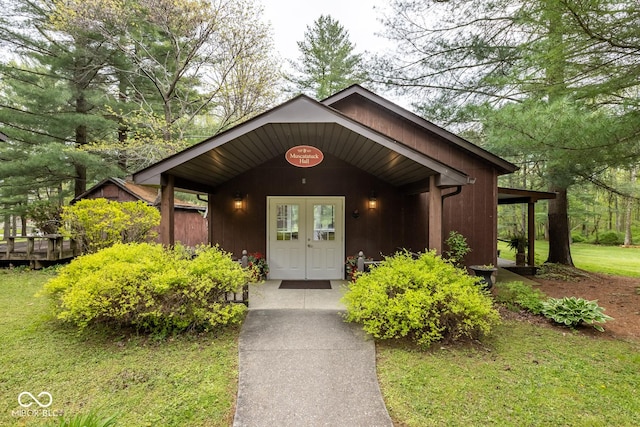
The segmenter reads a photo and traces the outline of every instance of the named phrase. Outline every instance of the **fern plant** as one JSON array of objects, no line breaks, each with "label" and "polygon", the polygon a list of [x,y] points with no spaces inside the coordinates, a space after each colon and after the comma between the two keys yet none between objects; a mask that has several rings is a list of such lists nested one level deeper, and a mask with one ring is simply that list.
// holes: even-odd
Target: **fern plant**
[{"label": "fern plant", "polygon": [[599,306],[596,301],[590,301],[582,298],[570,297],[565,297],[560,299],[550,298],[542,303],[542,314],[556,322],[571,327],[575,327],[584,323],[592,325],[595,329],[602,332],[605,329],[597,323],[605,323],[606,321],[613,320],[613,318],[603,313],[604,308]]}]

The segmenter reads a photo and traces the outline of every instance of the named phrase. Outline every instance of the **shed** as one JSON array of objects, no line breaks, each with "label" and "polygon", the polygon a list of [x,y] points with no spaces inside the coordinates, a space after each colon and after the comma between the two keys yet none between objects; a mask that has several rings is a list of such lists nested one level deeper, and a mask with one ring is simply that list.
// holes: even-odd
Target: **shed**
[{"label": "shed", "polygon": [[[95,185],[79,196],[73,199],[71,203],[83,199],[105,198],[109,200],[122,202],[133,201],[142,201],[150,206],[159,207],[160,203],[160,196],[158,188],[140,185],[120,178],[107,178]],[[174,229],[175,242],[179,242],[186,246],[196,246],[208,243],[208,223],[206,217],[206,207],[201,206],[174,198],[175,231]],[[160,234],[157,241],[161,240]]]},{"label": "shed", "polygon": [[169,245],[176,239],[173,210],[173,193],[175,188],[207,194],[209,214],[208,241],[238,255],[244,250],[266,252],[272,279],[335,279],[344,277],[344,259],[361,251],[374,258],[392,254],[400,248],[420,251],[431,249],[441,253],[444,240],[451,230],[465,235],[472,251],[466,258],[467,265],[496,263],[498,176],[516,171],[515,165],[426,120],[357,84],[321,101],[300,95],[260,115],[134,174],[134,183],[161,187],[162,241]]}]

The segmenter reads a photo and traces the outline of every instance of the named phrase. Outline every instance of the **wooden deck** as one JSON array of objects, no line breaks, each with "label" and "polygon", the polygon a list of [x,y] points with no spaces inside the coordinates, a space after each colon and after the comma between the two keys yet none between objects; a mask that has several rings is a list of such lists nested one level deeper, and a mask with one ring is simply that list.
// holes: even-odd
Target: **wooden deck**
[{"label": "wooden deck", "polygon": [[79,254],[79,249],[75,241],[58,235],[47,235],[43,236],[29,236],[25,237],[17,236],[11,236],[0,242],[0,263],[4,264],[13,263],[29,263],[33,268],[38,268],[45,264],[68,261]]},{"label": "wooden deck", "polygon": [[502,258],[498,258],[498,267],[500,267],[522,276],[533,276],[536,274],[538,267],[533,265],[526,264],[524,265],[518,266],[515,261],[507,260]]}]

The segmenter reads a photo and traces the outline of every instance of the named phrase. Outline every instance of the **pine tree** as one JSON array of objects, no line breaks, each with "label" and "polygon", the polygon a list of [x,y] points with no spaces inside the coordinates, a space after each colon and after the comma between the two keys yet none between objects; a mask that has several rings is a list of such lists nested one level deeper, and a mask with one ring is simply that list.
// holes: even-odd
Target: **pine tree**
[{"label": "pine tree", "polygon": [[319,99],[323,99],[353,84],[360,84],[367,79],[363,66],[363,55],[354,53],[355,47],[349,39],[349,34],[339,22],[328,15],[321,15],[311,26],[307,26],[304,40],[297,43],[301,55],[297,62],[290,62],[297,74],[287,78],[294,86],[294,90]]},{"label": "pine tree", "polygon": [[419,111],[428,118],[445,124],[462,123],[480,125],[484,142],[492,144],[497,154],[540,157],[548,190],[558,193],[557,198],[549,203],[549,228],[550,249],[548,261],[571,265],[567,190],[579,180],[588,180],[610,167],[627,167],[640,160],[640,135],[636,124],[640,112],[637,95],[640,84],[640,32],[639,27],[640,13],[634,0],[593,0],[583,1],[561,0],[514,1],[508,0],[454,0],[445,2],[397,0],[392,3],[396,13],[386,22],[389,37],[399,42],[397,54],[381,62],[376,79],[418,97]]}]

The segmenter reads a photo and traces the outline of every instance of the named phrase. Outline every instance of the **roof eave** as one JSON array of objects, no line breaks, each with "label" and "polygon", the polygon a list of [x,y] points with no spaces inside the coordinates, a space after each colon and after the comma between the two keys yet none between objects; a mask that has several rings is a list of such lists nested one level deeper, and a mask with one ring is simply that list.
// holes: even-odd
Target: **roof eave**
[{"label": "roof eave", "polygon": [[494,165],[500,175],[512,173],[520,169],[519,167],[504,159],[439,126],[368,90],[359,85],[353,85],[321,101],[322,104],[329,106],[355,95],[360,96],[384,108],[426,130],[487,161]]}]

